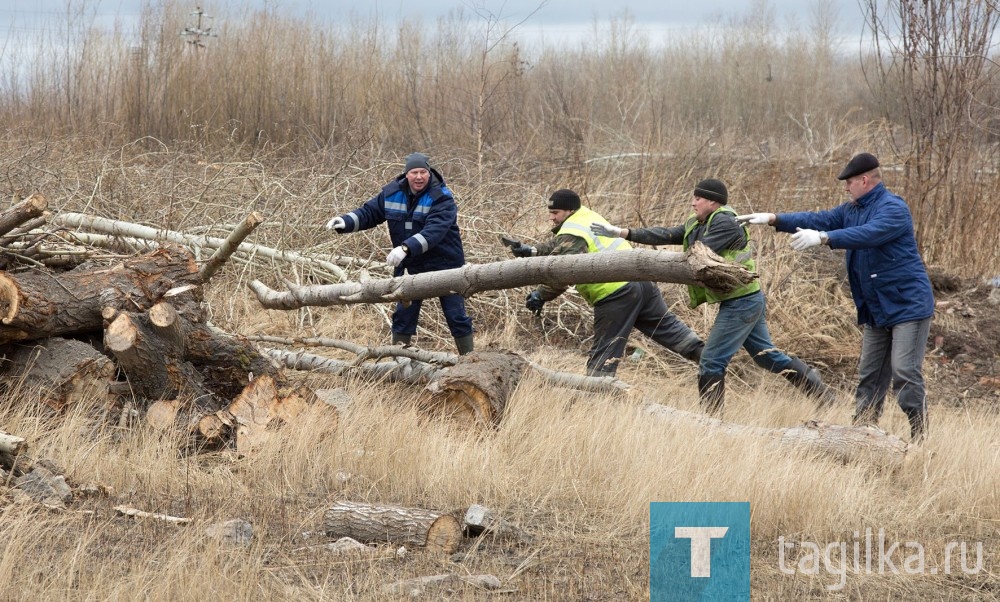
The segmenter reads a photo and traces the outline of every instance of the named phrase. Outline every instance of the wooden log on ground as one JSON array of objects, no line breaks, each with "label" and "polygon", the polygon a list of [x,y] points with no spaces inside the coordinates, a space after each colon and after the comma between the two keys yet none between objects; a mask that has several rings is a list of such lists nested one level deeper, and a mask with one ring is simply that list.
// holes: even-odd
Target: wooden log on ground
[{"label": "wooden log on ground", "polygon": [[131,311],[145,311],[161,300],[165,292],[180,285],[200,283],[197,268],[190,252],[176,247],[165,247],[152,253],[129,259],[112,267],[96,269],[77,269],[61,274],[57,278],[45,271],[31,271],[14,274],[0,271],[0,344],[36,339],[101,331],[103,324],[102,292],[111,289],[123,302],[120,307],[128,306]]},{"label": "wooden log on ground", "polygon": [[45,211],[47,207],[47,201],[42,194],[35,193],[18,203],[0,213],[0,236],[8,233],[26,222],[42,215]]},{"label": "wooden log on ground", "polygon": [[462,538],[462,530],[459,522],[454,516],[424,509],[340,501],[324,512],[326,536],[337,538],[348,537],[364,543],[384,542],[425,547],[430,550],[451,553],[457,550]]},{"label": "wooden log on ground", "polygon": [[774,441],[777,445],[847,462],[861,461],[888,466],[899,466],[905,461],[909,447],[903,440],[876,427],[836,425],[816,420],[810,420],[799,426],[780,428],[758,427],[727,422],[702,414],[689,412],[653,402],[647,402],[642,409],[646,414],[675,422],[686,422],[696,424],[720,434],[762,437]]},{"label": "wooden log on ground", "polygon": [[482,426],[497,426],[502,417],[508,400],[528,367],[528,362],[515,353],[507,351],[481,351],[467,354],[455,365],[442,369],[438,376],[427,388],[431,394],[424,404],[428,410],[465,422],[478,424]]},{"label": "wooden log on ground", "polygon": [[0,430],[0,452],[11,456],[15,456],[28,451],[28,444],[24,438],[18,437]]},{"label": "wooden log on ground", "polygon": [[38,396],[40,401],[58,410],[86,399],[97,401],[101,405],[110,404],[109,387],[114,378],[115,366],[109,358],[87,343],[72,339],[54,337],[36,341],[32,344],[26,343],[8,345],[0,366],[0,373],[9,386],[13,384]]}]

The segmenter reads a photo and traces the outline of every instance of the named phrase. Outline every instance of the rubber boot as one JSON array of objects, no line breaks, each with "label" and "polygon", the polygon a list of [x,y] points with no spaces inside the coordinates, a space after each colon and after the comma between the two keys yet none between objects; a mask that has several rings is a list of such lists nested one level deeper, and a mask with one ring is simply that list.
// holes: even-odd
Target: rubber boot
[{"label": "rubber boot", "polygon": [[817,399],[817,406],[821,408],[830,407],[836,403],[836,395],[822,380],[818,371],[808,366],[798,358],[792,357],[791,362],[783,372],[783,376],[790,382],[808,395]]},{"label": "rubber boot", "polygon": [[920,444],[926,439],[927,433],[927,417],[926,412],[907,412],[907,416],[911,431],[911,444]]},{"label": "rubber boot", "polygon": [[466,355],[474,350],[474,334],[470,334],[462,337],[457,337],[454,339],[459,355]]},{"label": "rubber boot", "polygon": [[698,383],[698,387],[700,402],[705,411],[710,415],[716,415],[722,412],[724,404],[725,384],[724,386],[725,375],[699,375]]},{"label": "rubber boot", "polygon": [[396,333],[392,333],[392,345],[397,345],[410,346],[412,339],[412,335],[400,334]]}]

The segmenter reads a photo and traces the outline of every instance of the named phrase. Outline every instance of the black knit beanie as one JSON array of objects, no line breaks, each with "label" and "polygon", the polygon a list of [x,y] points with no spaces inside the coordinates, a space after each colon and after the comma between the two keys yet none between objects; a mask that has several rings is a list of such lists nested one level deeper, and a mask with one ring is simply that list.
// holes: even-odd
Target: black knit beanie
[{"label": "black knit beanie", "polygon": [[548,201],[548,210],[569,210],[574,211],[580,209],[581,205],[580,197],[574,191],[567,189],[559,189],[552,193]]},{"label": "black knit beanie", "polygon": [[420,168],[430,170],[429,161],[429,156],[419,152],[415,152],[410,154],[406,157],[406,161],[404,169],[404,173],[408,173],[411,169]]},{"label": "black knit beanie", "polygon": [[727,204],[728,198],[728,193],[727,188],[724,183],[717,179],[705,179],[698,183],[694,190],[694,195],[708,200],[717,202],[721,204]]}]

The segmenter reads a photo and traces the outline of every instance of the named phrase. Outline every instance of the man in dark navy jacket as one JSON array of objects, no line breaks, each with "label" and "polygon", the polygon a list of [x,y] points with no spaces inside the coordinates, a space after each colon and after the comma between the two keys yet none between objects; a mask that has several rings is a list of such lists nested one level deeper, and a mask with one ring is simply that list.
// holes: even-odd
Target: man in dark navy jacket
[{"label": "man in dark navy jacket", "polygon": [[[393,246],[385,261],[394,268],[394,277],[404,273],[415,274],[462,267],[466,261],[457,220],[457,205],[441,174],[429,166],[429,158],[421,153],[413,153],[407,156],[403,173],[384,186],[380,193],[352,212],[332,218],[326,227],[340,234],[367,230],[386,221]],[[466,313],[464,299],[461,295],[452,294],[439,297],[445,318],[460,354],[470,353],[474,349],[472,321]],[[416,330],[422,302],[416,299],[407,305],[397,303],[392,319],[392,343],[409,345]]]},{"label": "man in dark navy jacket", "polygon": [[879,420],[890,383],[909,422],[912,441],[919,441],[925,436],[927,428],[927,407],[922,367],[934,306],[931,284],[916,244],[912,216],[905,201],[884,186],[878,159],[868,152],[854,156],[838,176],[852,200],[829,210],[781,214],[759,213],[737,216],[742,223],[772,225],[779,231],[792,233],[791,246],[798,251],[822,244],[846,250],[846,265],[851,289],[863,335],[856,400],[855,424],[874,424]]}]

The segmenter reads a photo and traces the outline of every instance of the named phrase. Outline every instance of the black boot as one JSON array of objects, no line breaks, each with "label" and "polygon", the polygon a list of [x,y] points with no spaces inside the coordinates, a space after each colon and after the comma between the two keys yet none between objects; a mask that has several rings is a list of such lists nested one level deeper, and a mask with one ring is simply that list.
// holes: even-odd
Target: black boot
[{"label": "black boot", "polygon": [[926,411],[908,411],[906,412],[911,431],[911,444],[920,444],[927,438],[927,416]]},{"label": "black boot", "polygon": [[464,355],[470,353],[474,350],[474,334],[470,334],[462,337],[457,337],[454,339],[459,355]]},{"label": "black boot", "polygon": [[822,380],[818,371],[808,366],[798,358],[792,357],[789,364],[782,373],[785,378],[808,395],[817,399],[818,408],[830,407],[836,403],[836,395]]},{"label": "black boot", "polygon": [[396,345],[399,344],[405,346],[410,346],[412,339],[412,335],[400,334],[396,333],[392,333],[392,345]]},{"label": "black boot", "polygon": [[724,405],[724,401],[725,385],[724,386],[725,375],[699,375],[698,383],[698,387],[701,405],[709,415],[715,415],[721,413]]}]

